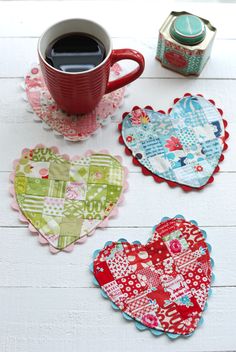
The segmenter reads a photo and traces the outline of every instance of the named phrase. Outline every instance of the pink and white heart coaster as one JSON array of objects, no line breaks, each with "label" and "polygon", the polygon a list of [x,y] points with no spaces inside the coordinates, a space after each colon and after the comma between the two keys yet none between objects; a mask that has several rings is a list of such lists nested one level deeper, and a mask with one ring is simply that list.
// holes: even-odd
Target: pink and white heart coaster
[{"label": "pink and white heart coaster", "polygon": [[48,148],[43,145],[38,145],[31,149],[24,148],[19,159],[13,162],[14,170],[10,178],[12,185],[10,191],[13,198],[12,207],[19,212],[19,219],[29,225],[29,230],[38,235],[39,241],[43,244],[48,244],[51,252],[56,253],[60,251],[71,251],[76,243],[83,243],[87,237],[92,235],[97,228],[103,228],[107,226],[108,220],[118,214],[118,205],[123,201],[123,194],[127,187],[127,170],[122,164],[122,159],[118,156],[112,156],[105,150],[97,152],[88,151],[85,155],[77,155],[71,158],[67,155],[60,154],[57,147]]},{"label": "pink and white heart coaster", "polygon": [[[95,134],[102,127],[108,124],[111,119],[117,114],[117,111],[122,104],[126,93],[126,87],[123,87],[111,93],[104,95],[101,101],[95,109],[91,113],[80,115],[68,115],[60,109],[52,98],[45,84],[40,70],[39,65],[34,65],[26,76],[24,83],[22,86],[26,93],[25,99],[29,102],[29,111],[34,113],[34,120],[43,122],[43,127],[46,129],[53,130],[56,135],[62,135],[66,140],[73,141],[80,141],[88,139],[91,135]],[[115,79],[123,74],[123,70],[119,64],[114,64],[111,69],[110,74],[110,80]]]},{"label": "pink and white heart coaster", "polygon": [[179,336],[190,336],[203,321],[202,315],[207,306],[207,300],[211,292],[211,283],[214,278],[212,271],[214,263],[210,256],[211,246],[206,243],[206,232],[198,227],[197,222],[193,220],[189,221],[185,220],[183,216],[179,215],[171,219],[166,217],[162,219],[160,223],[153,228],[152,236],[145,245],[137,241],[130,243],[123,239],[113,242],[107,242],[102,250],[95,250],[90,268],[94,276],[94,284],[102,289],[102,295],[111,301],[114,309],[122,312],[124,318],[130,321],[134,321],[136,326],[140,331],[149,330],[156,336],[166,333],[170,338],[174,339]]}]

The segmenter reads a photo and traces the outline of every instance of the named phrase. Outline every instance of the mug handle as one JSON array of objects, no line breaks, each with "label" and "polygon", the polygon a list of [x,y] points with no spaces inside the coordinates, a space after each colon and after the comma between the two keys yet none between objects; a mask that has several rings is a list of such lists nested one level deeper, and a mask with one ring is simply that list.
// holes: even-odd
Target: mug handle
[{"label": "mug handle", "polygon": [[144,69],[145,65],[145,61],[143,55],[137,51],[132,49],[114,49],[116,50],[112,50],[111,57],[111,66],[112,66],[118,61],[126,59],[135,61],[138,63],[138,67],[136,68],[132,71],[124,76],[112,81],[108,82],[107,85],[105,94],[109,93],[122,87],[130,83],[139,77],[142,73]]}]

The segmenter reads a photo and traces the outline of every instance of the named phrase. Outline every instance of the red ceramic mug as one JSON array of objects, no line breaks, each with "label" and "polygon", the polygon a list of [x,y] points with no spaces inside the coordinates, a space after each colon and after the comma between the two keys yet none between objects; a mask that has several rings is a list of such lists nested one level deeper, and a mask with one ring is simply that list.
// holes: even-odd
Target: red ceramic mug
[{"label": "red ceramic mug", "polygon": [[[142,74],[145,65],[144,58],[141,53],[131,49],[121,49],[113,50],[111,38],[103,27],[92,21],[84,19],[69,19],[57,23],[48,28],[42,35],[38,42],[38,52],[41,68],[45,82],[50,93],[60,108],[70,114],[76,114],[87,113],[93,110],[105,94],[109,93],[135,80]],[[81,72],[63,72],[51,66],[45,59],[45,53],[48,46],[53,40],[65,34],[75,32],[80,32],[92,35],[101,41],[105,47],[106,53],[105,59],[96,67],[87,71]],[[125,59],[133,60],[138,63],[138,67],[128,74],[113,81],[109,82],[109,77],[110,67],[116,62]]]}]

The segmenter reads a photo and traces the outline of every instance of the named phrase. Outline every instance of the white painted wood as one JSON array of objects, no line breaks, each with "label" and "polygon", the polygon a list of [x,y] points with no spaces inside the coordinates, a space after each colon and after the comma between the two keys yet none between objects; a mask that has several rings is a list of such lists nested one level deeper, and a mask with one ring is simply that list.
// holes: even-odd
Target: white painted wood
[{"label": "white painted wood", "polygon": [[[117,127],[117,123],[111,123],[107,126],[100,129],[97,134],[85,141],[77,143],[66,141],[61,137],[56,137],[52,131],[45,130],[40,122],[32,122],[32,116],[27,116],[31,121],[24,123],[2,123],[1,126],[2,140],[0,140],[0,171],[12,171],[12,161],[20,157],[22,149],[26,146],[30,148],[35,146],[38,143],[42,143],[47,146],[57,145],[62,153],[70,153],[71,155],[82,154],[86,152],[86,150],[91,149],[97,151],[107,148],[112,155],[121,155],[124,163],[129,169],[130,172],[140,173],[141,169],[138,167],[133,165],[131,157],[127,156],[124,152],[124,146],[119,144],[118,140],[119,134]],[[236,171],[236,162],[235,155],[236,141],[232,138],[236,133],[236,121],[229,124],[228,130],[230,133],[230,139],[227,141],[230,146],[225,153],[225,159],[220,165],[221,172],[229,172]],[[9,135],[14,137],[14,144],[8,145],[8,150],[6,155],[4,147],[9,140]]]},{"label": "white painted wood", "polygon": [[[236,178],[234,173],[224,173],[218,174],[215,178],[215,182],[207,187],[202,191],[185,192],[179,187],[172,189],[165,182],[157,185],[151,176],[144,176],[140,173],[130,173],[128,178],[129,186],[129,190],[125,195],[125,203],[120,207],[119,216],[111,221],[111,226],[129,226],[134,227],[153,226],[161,218],[165,216],[172,217],[179,213],[184,213],[183,215],[188,219],[196,219],[201,226],[236,226],[235,208],[231,205],[236,197]],[[18,226],[17,213],[9,211],[10,196],[7,198],[8,177],[8,173],[0,173],[0,185],[1,213],[0,226]]]},{"label": "white painted wood", "polygon": [[[167,111],[175,98],[182,95],[187,92],[198,93],[203,93],[206,98],[214,98],[218,106],[224,110],[224,115],[229,123],[228,130],[231,136],[229,140],[230,146],[229,150],[225,154],[225,160],[220,166],[222,171],[236,171],[236,160],[235,155],[236,145],[236,141],[233,137],[236,133],[235,104],[235,96],[231,92],[236,92],[236,81],[212,80],[200,80],[196,79],[180,80],[140,79],[133,83],[129,88],[129,94],[120,110],[116,114],[117,117],[113,123],[105,127],[99,131],[97,136],[94,136],[86,141],[78,143],[66,142],[61,137],[57,137],[50,131],[46,131],[42,129],[42,123],[37,123],[32,121],[32,114],[26,111],[26,104],[22,98],[22,90],[20,86],[21,79],[0,79],[0,92],[1,110],[0,119],[2,136],[0,140],[0,171],[10,171],[12,166],[12,161],[20,156],[21,150],[25,147],[34,147],[37,143],[42,143],[48,146],[55,145],[59,147],[61,152],[74,154],[83,153],[88,149],[98,150],[106,148],[112,153],[123,156],[126,164],[132,171],[139,172],[139,168],[132,165],[131,159],[124,154],[124,149],[118,142],[119,134],[117,128],[117,124],[121,119],[122,113],[131,110],[133,106],[138,104],[142,107],[150,105],[159,110],[160,109]],[[8,146],[7,157],[4,146],[9,143],[9,136],[14,136],[14,143]]]},{"label": "white painted wood", "polygon": [[[202,351],[208,352],[217,351],[235,351],[235,334],[236,322],[233,318],[236,313],[236,288],[220,288],[214,289],[214,294],[209,301],[209,309],[204,315],[204,325],[198,329],[192,337],[188,339],[181,338],[175,341],[171,341],[165,336],[158,338],[153,337],[150,332],[138,332],[132,322],[125,321],[121,314],[113,311],[108,301],[100,297],[99,289],[93,288],[58,288],[45,289],[39,288],[29,289],[23,288],[10,289],[0,288],[0,295],[1,302],[0,315],[4,323],[1,327],[1,336],[0,343],[1,351],[8,352],[39,352],[43,351],[72,352],[82,351],[91,352],[125,351],[151,352],[156,350],[165,352],[173,351],[177,352]],[[223,329],[223,324],[227,322],[227,328]]]},{"label": "white painted wood", "polygon": [[[0,47],[4,54],[5,55],[0,57],[0,77],[22,77],[27,73],[30,68],[32,63],[38,63],[37,48],[37,44],[38,38],[0,38]],[[152,37],[140,38],[136,35],[135,37],[123,38],[113,38],[113,45],[114,49],[125,48],[132,48],[139,51],[144,55],[146,66],[141,78],[171,78],[187,80],[191,79],[182,76],[170,70],[163,68],[159,62],[155,59],[157,43],[157,37]],[[236,62],[235,58],[236,54],[236,40],[225,40],[216,38],[209,63],[206,66],[198,79],[212,78],[223,79],[236,79]],[[134,67],[136,64],[126,60],[123,64],[126,68],[128,70]],[[222,62],[227,62],[227,65],[222,64]],[[13,51],[15,55],[11,55]]]},{"label": "white painted wood", "polygon": [[[165,1],[161,2],[153,0],[147,0],[144,7],[142,1],[98,1],[87,1],[66,1],[66,7],[64,1],[60,2],[50,1],[45,2],[35,1],[23,2],[19,1],[1,2],[1,6],[0,21],[1,25],[0,30],[0,36],[38,36],[49,26],[53,23],[68,18],[76,17],[89,18],[103,24],[112,36],[119,37],[153,37],[158,31],[165,19],[171,11],[182,11],[184,10],[209,19],[218,30],[217,37],[231,39],[236,37],[234,25],[235,17],[235,4],[221,3],[210,3]],[[24,3],[27,8],[24,8]]]},{"label": "white painted wood", "polygon": [[[51,288],[49,287],[66,288],[93,287],[91,274],[88,269],[89,265],[92,261],[92,255],[95,250],[103,247],[106,241],[116,241],[121,238],[125,238],[130,242],[138,240],[144,244],[151,235],[151,227],[141,228],[113,227],[113,221],[110,221],[108,229],[103,230],[99,230],[82,245],[77,245],[73,252],[69,253],[59,253],[55,255],[50,254],[47,246],[43,246],[38,243],[37,236],[31,235],[27,228],[0,228],[1,248],[1,287],[12,287]],[[215,262],[214,272],[216,276],[213,286],[236,286],[236,274],[235,270],[236,262],[236,247],[232,246],[235,236],[235,227],[202,227],[207,233],[207,241],[212,245],[212,256]],[[161,220],[157,215],[153,225]],[[224,240],[224,246],[221,245]]]},{"label": "white painted wood", "polygon": [[[144,1],[0,1],[0,214],[0,352],[75,352],[79,351],[96,352],[131,352],[152,351],[199,352],[236,351],[235,333],[236,325],[236,258],[236,219],[235,215],[236,181],[236,142],[235,97],[236,85],[235,42],[236,38],[235,19],[236,4],[169,1]],[[88,268],[93,251],[102,246],[108,240],[115,240],[124,237],[129,241],[138,240],[145,242],[149,236],[153,225],[160,221],[162,216],[173,216],[181,212],[188,219],[195,218],[208,233],[208,240],[212,246],[216,277],[214,295],[209,301],[209,310],[204,314],[205,324],[190,338],[172,342],[166,337],[154,338],[148,332],[140,333],[130,324],[124,321],[119,313],[114,313],[108,302],[101,299],[98,289],[92,288],[91,277]],[[26,112],[21,90],[19,86],[30,64],[37,59],[36,46],[37,38],[46,27],[54,22],[69,17],[88,17],[102,23],[112,33],[115,48],[132,47],[144,53],[147,66],[142,77],[130,86],[130,93],[115,120],[93,137],[82,143],[67,142],[48,131],[43,130],[41,124],[32,121],[32,114]],[[8,180],[12,165],[12,160],[18,157],[23,147],[32,147],[39,142],[49,146],[57,145],[63,153],[76,154],[83,153],[88,149],[100,150],[106,148],[112,153],[122,155],[126,166],[130,169],[129,182],[130,188],[125,197],[125,203],[120,208],[118,217],[110,221],[108,230],[98,230],[85,244],[77,246],[72,253],[63,253],[53,256],[48,249],[41,246],[25,225],[19,223],[17,213],[10,209],[11,198],[8,193]],[[175,97],[180,96],[188,91],[203,94],[208,98],[213,98],[224,111],[229,124],[229,149],[221,166],[221,171],[215,178],[214,184],[199,192],[184,193],[181,189],[171,189],[165,184],[156,184],[151,177],[144,177],[138,168],[132,165],[131,159],[124,154],[123,148],[118,142],[117,123],[124,111],[128,111],[135,105],[144,106],[148,104],[159,109],[167,110]],[[154,59],[156,47],[158,28],[171,10],[185,10],[208,18],[218,29],[217,38],[214,44],[211,58],[200,78],[185,78],[165,69]]]},{"label": "white painted wood", "polygon": [[[235,121],[234,95],[230,93],[236,90],[236,84],[235,80],[203,80],[193,79],[181,80],[173,79],[169,80],[155,79],[148,79],[140,79],[132,83],[129,87],[129,95],[124,101],[120,114],[116,114],[121,117],[122,112],[129,111],[138,102],[141,107],[148,105],[152,105],[157,110],[161,109],[167,111],[169,107],[171,107],[175,98],[180,97],[187,92],[194,94],[202,93],[207,99],[214,98],[217,106],[223,108],[225,119],[232,125]],[[23,99],[23,92],[20,85],[24,79],[0,79],[0,93],[1,109],[0,120],[2,124],[12,122],[18,124],[32,121],[32,115],[25,110],[26,105]]]}]

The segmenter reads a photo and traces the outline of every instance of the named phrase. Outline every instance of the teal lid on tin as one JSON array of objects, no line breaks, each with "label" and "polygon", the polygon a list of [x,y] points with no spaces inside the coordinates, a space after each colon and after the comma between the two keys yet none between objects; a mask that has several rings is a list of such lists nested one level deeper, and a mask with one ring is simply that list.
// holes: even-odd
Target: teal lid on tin
[{"label": "teal lid on tin", "polygon": [[198,44],[204,40],[206,34],[206,30],[204,22],[198,17],[193,15],[189,15],[187,14],[185,15],[181,15],[174,20],[171,26],[170,31],[171,36],[178,42],[185,45],[194,45]]}]

